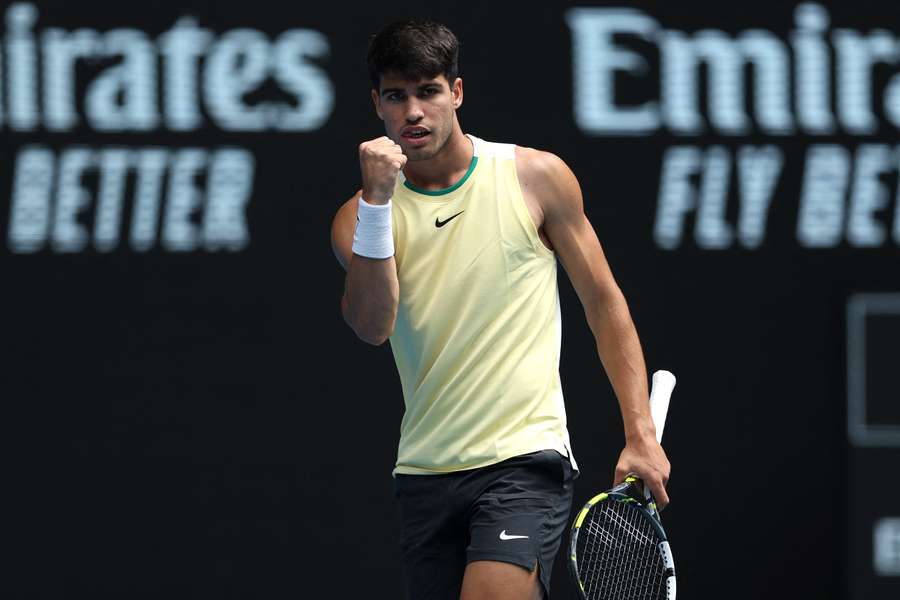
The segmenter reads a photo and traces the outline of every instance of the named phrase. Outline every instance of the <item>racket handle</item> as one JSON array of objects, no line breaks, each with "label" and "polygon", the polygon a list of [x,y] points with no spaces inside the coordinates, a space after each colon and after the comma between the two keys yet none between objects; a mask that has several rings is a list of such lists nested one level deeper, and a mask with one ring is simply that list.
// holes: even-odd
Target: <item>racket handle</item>
[{"label": "racket handle", "polygon": [[[651,415],[656,431],[656,438],[658,443],[661,443],[664,428],[669,404],[672,392],[676,382],[675,376],[671,372],[664,370],[656,370],[652,376],[650,397],[649,401],[650,405]],[[644,495],[649,501],[651,498],[651,493],[649,488],[644,485]]]},{"label": "racket handle", "polygon": [[664,428],[671,395],[676,382],[676,378],[671,372],[664,370],[658,370],[653,373],[651,384],[650,403],[651,416],[656,430],[656,438],[658,443],[661,443]]}]

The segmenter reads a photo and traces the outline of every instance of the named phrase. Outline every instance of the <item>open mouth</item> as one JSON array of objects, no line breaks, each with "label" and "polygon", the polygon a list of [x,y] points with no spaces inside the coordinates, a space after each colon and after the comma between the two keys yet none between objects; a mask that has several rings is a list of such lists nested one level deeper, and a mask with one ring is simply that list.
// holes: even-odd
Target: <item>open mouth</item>
[{"label": "open mouth", "polygon": [[402,137],[409,139],[420,139],[426,137],[430,132],[424,129],[410,129],[412,130],[407,130],[402,133]]}]

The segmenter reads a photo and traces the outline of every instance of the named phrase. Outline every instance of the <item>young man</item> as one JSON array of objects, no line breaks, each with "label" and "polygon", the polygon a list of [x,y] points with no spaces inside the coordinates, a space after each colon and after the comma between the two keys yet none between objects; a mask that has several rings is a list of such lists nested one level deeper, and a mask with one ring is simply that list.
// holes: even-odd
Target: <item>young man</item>
[{"label": "young man", "polygon": [[409,599],[514,600],[543,598],[549,594],[551,569],[569,519],[576,466],[568,436],[559,372],[560,336],[556,259],[560,260],[577,291],[623,415],[626,443],[616,467],[616,484],[634,472],[649,485],[660,505],[665,505],[669,463],[657,441],[648,406],[648,377],[640,344],[624,298],[611,273],[592,226],[585,217],[579,183],[564,162],[552,154],[528,148],[487,142],[462,132],[456,112],[463,102],[463,83],[457,75],[458,41],[444,25],[415,20],[391,24],[371,39],[368,55],[374,109],[385,124],[386,136],[359,145],[362,188],[337,211],[331,230],[335,254],[347,273],[342,309],[345,320],[361,339],[376,346],[390,339],[402,386],[405,404],[395,472],[395,493],[400,506],[403,565]]}]

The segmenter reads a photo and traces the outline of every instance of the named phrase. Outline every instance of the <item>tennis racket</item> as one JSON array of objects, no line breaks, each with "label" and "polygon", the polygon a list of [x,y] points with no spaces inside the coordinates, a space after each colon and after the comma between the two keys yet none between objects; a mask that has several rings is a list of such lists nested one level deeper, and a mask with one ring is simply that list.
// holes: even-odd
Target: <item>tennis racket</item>
[{"label": "tennis racket", "polygon": [[[582,600],[676,600],[676,582],[673,556],[652,495],[637,477],[629,475],[624,482],[591,498],[580,511],[571,528],[569,568]],[[657,442],[661,440],[671,394],[675,385],[675,376],[668,371],[660,370],[653,373],[650,400],[651,413],[656,430]]]}]

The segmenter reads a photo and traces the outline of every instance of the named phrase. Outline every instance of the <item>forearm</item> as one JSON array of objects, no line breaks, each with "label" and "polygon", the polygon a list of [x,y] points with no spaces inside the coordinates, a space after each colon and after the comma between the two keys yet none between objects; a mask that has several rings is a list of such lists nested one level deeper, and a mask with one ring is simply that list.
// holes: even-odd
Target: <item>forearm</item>
[{"label": "forearm", "polygon": [[399,286],[394,258],[380,259],[373,259],[353,254],[346,279],[342,307],[345,320],[361,339],[371,344],[380,345],[389,338],[393,331],[399,299]]},{"label": "forearm", "polygon": [[655,430],[649,408],[649,395],[645,362],[640,342],[625,299],[620,295],[615,299],[595,308],[588,313],[588,319],[595,337],[599,356],[618,400],[623,420],[626,439],[645,437],[655,437]]}]

